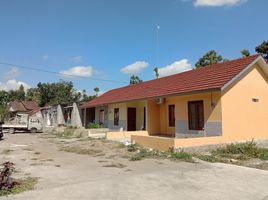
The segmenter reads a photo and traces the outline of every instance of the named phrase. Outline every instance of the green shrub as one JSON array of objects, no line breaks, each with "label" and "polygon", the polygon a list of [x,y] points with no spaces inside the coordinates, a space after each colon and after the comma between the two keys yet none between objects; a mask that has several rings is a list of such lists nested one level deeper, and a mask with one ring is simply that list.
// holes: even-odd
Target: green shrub
[{"label": "green shrub", "polygon": [[268,149],[266,148],[259,148],[255,142],[251,141],[251,142],[240,143],[236,144],[229,144],[222,148],[218,148],[217,150],[212,152],[213,155],[216,155],[222,157],[233,158],[241,160],[247,160],[251,158],[258,158],[264,160],[268,160]]},{"label": "green shrub", "polygon": [[93,129],[104,128],[104,126],[97,123],[90,123],[87,125],[87,129]]},{"label": "green shrub", "polygon": [[135,144],[131,144],[127,146],[127,148],[128,152],[134,152],[138,150],[138,146]]},{"label": "green shrub", "polygon": [[259,148],[259,153],[258,158],[262,160],[268,160],[268,149],[266,148]]},{"label": "green shrub", "polygon": [[178,151],[180,152],[171,152],[170,156],[171,156],[172,159],[177,160],[183,160],[188,161],[192,159],[192,155],[188,153],[183,151]]},{"label": "green shrub", "polygon": [[250,156],[254,156],[258,155],[258,148],[255,142],[251,141],[251,142],[240,143],[234,144],[228,144],[226,147],[222,148],[218,148],[216,151],[216,153],[223,154],[241,154]]}]

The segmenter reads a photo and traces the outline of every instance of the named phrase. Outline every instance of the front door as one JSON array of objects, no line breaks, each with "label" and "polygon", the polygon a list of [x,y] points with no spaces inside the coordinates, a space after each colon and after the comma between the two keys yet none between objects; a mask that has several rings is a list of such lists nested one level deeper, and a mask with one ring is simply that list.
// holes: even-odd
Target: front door
[{"label": "front door", "polygon": [[128,118],[127,119],[127,130],[130,131],[136,131],[136,108],[133,108],[129,107],[128,110],[128,115],[127,113]]}]

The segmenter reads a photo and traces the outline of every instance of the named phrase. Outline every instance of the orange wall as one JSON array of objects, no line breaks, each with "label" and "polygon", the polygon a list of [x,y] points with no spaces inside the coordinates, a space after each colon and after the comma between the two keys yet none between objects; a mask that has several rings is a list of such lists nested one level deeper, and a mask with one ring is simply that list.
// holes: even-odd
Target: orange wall
[{"label": "orange wall", "polygon": [[[148,100],[148,127],[147,129],[150,135],[160,134],[173,134],[176,132],[175,127],[169,127],[168,110],[168,105],[175,105],[175,121],[179,120],[188,121],[188,102],[191,101],[203,100],[204,104],[204,116],[205,122],[220,122],[222,118],[221,113],[221,93],[216,91],[211,92],[201,93],[196,94],[179,96],[169,97],[165,98],[165,102],[163,104],[157,105],[154,100]],[[216,107],[212,107],[211,105],[212,101]]]},{"label": "orange wall", "polygon": [[159,133],[160,131],[160,111],[158,106],[155,102],[154,100],[148,100],[147,103],[147,130],[150,135],[154,135]]},{"label": "orange wall", "polygon": [[[268,79],[261,70],[257,64],[256,64],[254,68],[243,77],[234,85],[227,90],[222,93],[221,103],[222,105],[222,115],[223,135],[218,137],[212,137],[176,139],[174,140],[175,148],[207,145],[212,144],[216,144],[236,142],[243,142],[248,141],[253,139],[256,140],[268,139]],[[260,102],[252,102],[252,98],[258,98]]]},{"label": "orange wall", "polygon": [[[222,98],[222,103],[223,129],[224,137],[228,139],[234,139],[249,140],[253,138],[257,139],[264,138],[268,138],[268,80],[257,64],[249,73],[236,84],[228,90],[223,93]],[[260,102],[253,102],[251,98],[258,98]]]}]

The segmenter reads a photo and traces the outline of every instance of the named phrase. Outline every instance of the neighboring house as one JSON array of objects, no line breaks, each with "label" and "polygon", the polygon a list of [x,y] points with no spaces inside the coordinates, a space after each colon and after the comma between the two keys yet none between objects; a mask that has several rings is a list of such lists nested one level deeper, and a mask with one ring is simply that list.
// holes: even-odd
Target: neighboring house
[{"label": "neighboring house", "polygon": [[66,104],[46,105],[46,106],[42,108],[42,113],[44,121],[44,126],[48,128],[52,127],[53,128],[63,126],[71,126],[82,127],[81,114],[80,110],[79,109],[79,105],[76,103],[64,103]]},{"label": "neighboring house", "polygon": [[155,147],[160,144],[154,141],[155,138],[172,138],[166,141],[162,149],[169,147],[172,148],[210,144],[256,139],[268,139],[268,65],[260,55],[254,55],[247,57],[221,63],[153,80],[108,91],[97,98],[82,105],[85,124],[95,121],[104,125],[111,130],[118,130],[131,131],[146,130],[149,136],[140,136],[134,135],[132,139],[144,146]]},{"label": "neighboring house", "polygon": [[39,109],[39,107],[37,103],[33,101],[22,101],[16,100],[14,101],[9,103],[8,106],[8,111],[12,113],[28,113],[33,111]]}]

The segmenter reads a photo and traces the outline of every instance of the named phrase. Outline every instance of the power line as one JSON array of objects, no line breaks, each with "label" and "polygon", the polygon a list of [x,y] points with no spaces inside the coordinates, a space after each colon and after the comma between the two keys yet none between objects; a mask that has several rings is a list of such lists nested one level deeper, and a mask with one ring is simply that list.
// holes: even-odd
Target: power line
[{"label": "power line", "polygon": [[[87,77],[76,75],[71,75],[57,72],[53,71],[45,70],[39,68],[31,67],[23,65],[11,64],[13,63],[0,62],[0,65],[5,65],[12,66],[24,69],[35,71],[46,73],[61,75],[65,76],[81,78],[89,80],[100,81],[104,82],[119,83],[125,83],[129,84],[129,82],[117,81],[116,80],[102,79]],[[144,88],[158,91],[159,89],[159,85],[154,87],[150,86],[147,86],[143,85]],[[170,90],[168,89],[161,88],[162,91],[170,92]]]},{"label": "power line", "polygon": [[117,83],[128,83],[126,82],[114,80],[104,79],[88,77],[76,75],[72,75],[64,73],[57,72],[48,70],[40,69],[42,68],[31,67],[23,65],[13,64],[12,63],[0,62],[0,65],[4,65],[13,66],[19,68],[35,71],[46,73],[54,74],[63,76],[72,77],[82,78],[84,79],[98,81],[106,82]]}]

